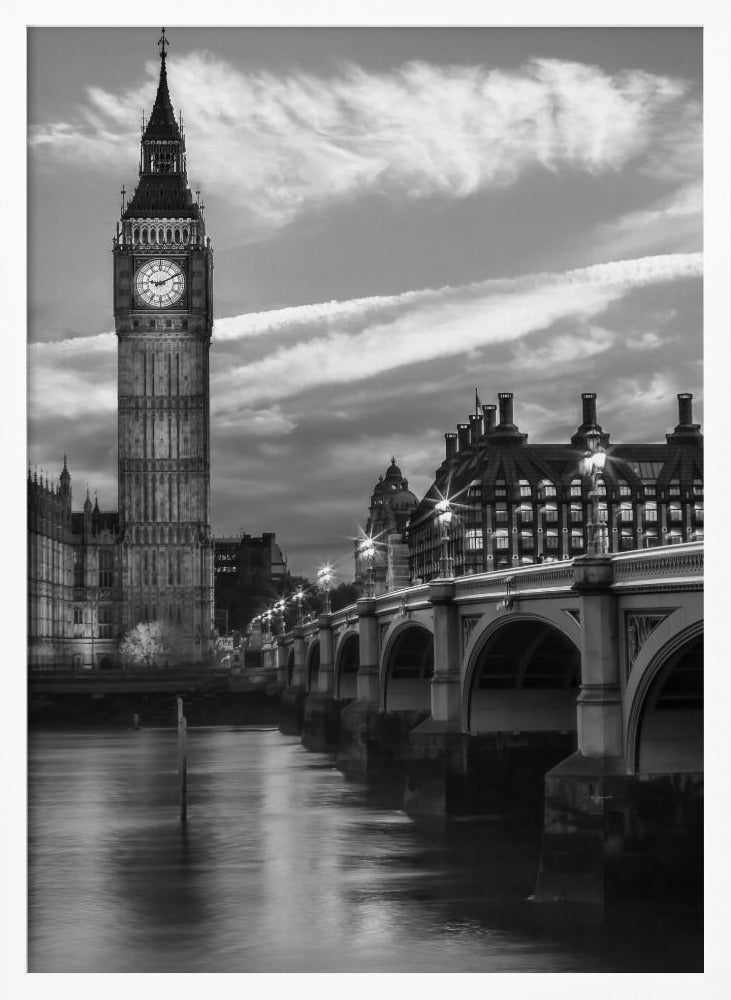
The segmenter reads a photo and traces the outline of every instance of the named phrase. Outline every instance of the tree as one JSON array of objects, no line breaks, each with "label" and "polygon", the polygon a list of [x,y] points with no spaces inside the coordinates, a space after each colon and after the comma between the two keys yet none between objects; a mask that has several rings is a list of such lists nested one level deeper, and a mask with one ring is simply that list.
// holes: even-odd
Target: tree
[{"label": "tree", "polygon": [[149,667],[162,664],[170,658],[179,654],[181,650],[182,644],[179,634],[161,621],[141,622],[132,627],[122,638],[119,649],[122,657],[138,665]]}]

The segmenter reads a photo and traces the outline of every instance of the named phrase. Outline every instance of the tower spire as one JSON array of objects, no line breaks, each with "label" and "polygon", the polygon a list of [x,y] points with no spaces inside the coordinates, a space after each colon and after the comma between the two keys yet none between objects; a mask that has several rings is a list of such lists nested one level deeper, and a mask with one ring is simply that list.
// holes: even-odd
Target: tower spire
[{"label": "tower spire", "polygon": [[161,36],[157,43],[161,50],[161,60],[163,72],[165,67],[166,53],[166,48],[170,45],[169,41],[166,37],[166,31],[165,27],[161,27]]}]

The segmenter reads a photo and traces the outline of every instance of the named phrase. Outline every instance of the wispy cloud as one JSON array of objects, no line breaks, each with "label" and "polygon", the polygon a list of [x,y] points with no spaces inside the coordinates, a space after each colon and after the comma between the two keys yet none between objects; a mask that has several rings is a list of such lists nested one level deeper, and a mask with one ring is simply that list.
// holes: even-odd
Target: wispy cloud
[{"label": "wispy cloud", "polygon": [[[226,332],[212,362],[212,411],[222,431],[245,423],[252,435],[285,436],[295,427],[292,415],[283,411],[280,402],[323,388],[358,383],[403,368],[515,342],[517,363],[527,371],[545,366],[554,368],[611,349],[613,333],[589,321],[634,290],[702,275],[701,254],[679,254],[608,263],[561,273],[546,273],[434,290],[410,291],[402,295],[317,304],[231,318],[215,324],[214,344],[221,324]],[[35,420],[50,419],[62,412],[68,419],[111,413],[116,409],[115,359],[116,339],[110,332],[99,335],[30,346],[30,408]],[[523,350],[520,340],[569,319],[579,323],[581,335],[558,332],[548,343]],[[242,357],[242,347],[252,335],[283,333],[287,336],[256,360]],[[630,346],[647,350],[658,345],[645,335]]]},{"label": "wispy cloud", "polygon": [[[196,172],[213,189],[223,190],[247,226],[279,227],[312,208],[375,191],[413,199],[427,197],[462,198],[486,188],[512,184],[533,167],[555,172],[570,168],[598,175],[630,165],[675,182],[697,176],[701,129],[700,102],[685,81],[638,71],[612,75],[595,66],[550,59],[535,59],[511,71],[478,66],[439,66],[415,61],[386,72],[369,72],[351,64],[336,75],[245,73],[209,54],[198,52],[171,61],[169,72],[175,103],[185,110]],[[94,86],[73,120],[37,125],[31,131],[30,145],[37,157],[68,158],[100,170],[126,161],[132,170],[141,107],[151,106],[157,67],[150,62],[145,86],[115,95]]]}]

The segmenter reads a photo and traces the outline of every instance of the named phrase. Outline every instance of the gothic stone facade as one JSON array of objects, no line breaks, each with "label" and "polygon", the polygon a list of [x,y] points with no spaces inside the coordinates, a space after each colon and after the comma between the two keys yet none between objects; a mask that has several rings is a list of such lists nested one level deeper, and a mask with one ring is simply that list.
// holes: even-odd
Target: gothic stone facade
[{"label": "gothic stone facade", "polygon": [[30,667],[83,668],[111,666],[116,662],[121,616],[120,563],[116,513],[102,513],[97,502],[92,506],[88,494],[82,512],[71,512],[71,478],[65,462],[57,485],[28,474],[28,658]]}]

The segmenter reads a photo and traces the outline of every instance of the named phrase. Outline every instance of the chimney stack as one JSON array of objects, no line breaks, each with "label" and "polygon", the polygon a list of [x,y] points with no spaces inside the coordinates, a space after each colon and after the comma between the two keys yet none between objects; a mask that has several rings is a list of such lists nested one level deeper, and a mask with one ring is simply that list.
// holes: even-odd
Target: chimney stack
[{"label": "chimney stack", "polygon": [[471,414],[469,418],[470,422],[470,442],[473,444],[477,443],[483,432],[482,422],[482,415]]},{"label": "chimney stack", "polygon": [[453,432],[445,433],[445,443],[446,461],[449,462],[454,458],[457,450],[457,435]]},{"label": "chimney stack", "polygon": [[465,423],[460,423],[457,425],[458,445],[458,449],[460,452],[468,447],[469,443],[469,424]]},{"label": "chimney stack", "polygon": [[582,426],[597,426],[596,393],[590,392],[582,393]]},{"label": "chimney stack", "polygon": [[680,393],[677,395],[678,403],[678,418],[679,426],[693,426],[693,405],[692,407],[693,395],[690,393]]},{"label": "chimney stack", "polygon": [[499,425],[501,428],[513,426],[513,392],[500,392],[498,395],[500,420]]},{"label": "chimney stack", "polygon": [[484,435],[492,433],[495,429],[496,423],[496,404],[483,404]]}]

